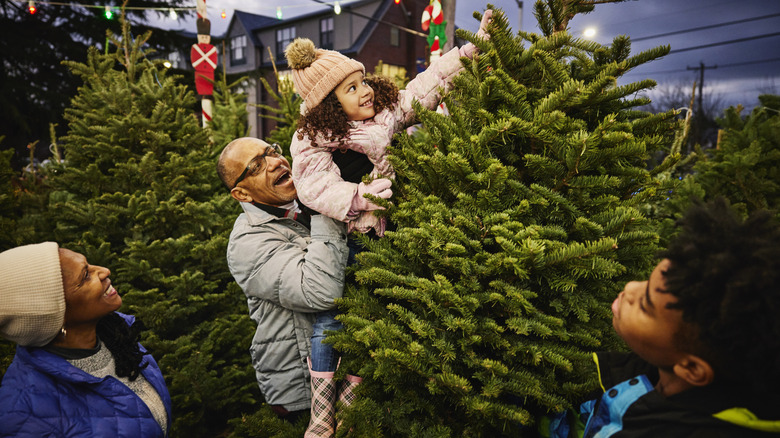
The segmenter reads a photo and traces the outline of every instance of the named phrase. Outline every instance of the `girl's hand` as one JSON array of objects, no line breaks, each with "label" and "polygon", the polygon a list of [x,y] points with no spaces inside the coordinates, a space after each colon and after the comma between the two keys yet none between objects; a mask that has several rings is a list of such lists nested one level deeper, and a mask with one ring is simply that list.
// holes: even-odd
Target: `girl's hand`
[{"label": "girl's hand", "polygon": [[358,186],[358,190],[353,199],[350,210],[355,212],[360,211],[367,211],[383,209],[385,208],[373,203],[362,195],[370,194],[383,199],[389,199],[392,195],[392,190],[390,189],[392,182],[386,178],[378,178],[367,184],[361,182]]},{"label": "girl's hand", "polygon": [[486,40],[490,38],[490,36],[487,32],[487,27],[492,18],[493,10],[489,9],[485,11],[481,20],[479,29],[476,35]]}]

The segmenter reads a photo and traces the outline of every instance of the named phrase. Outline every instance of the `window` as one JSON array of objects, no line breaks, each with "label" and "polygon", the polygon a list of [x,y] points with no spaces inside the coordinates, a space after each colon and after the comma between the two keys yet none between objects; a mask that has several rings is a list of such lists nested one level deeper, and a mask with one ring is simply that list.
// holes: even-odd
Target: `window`
[{"label": "window", "polygon": [[325,19],[320,20],[320,47],[324,49],[328,49],[333,50],[334,44],[334,31],[333,33],[334,25],[334,17],[330,17]]},{"label": "window", "polygon": [[400,66],[381,63],[381,75],[386,76],[393,79],[397,79],[402,81],[406,79],[406,68]]},{"label": "window", "polygon": [[282,70],[278,72],[278,76],[280,81],[289,81],[290,84],[292,84],[292,75],[293,71],[289,69],[287,70]]},{"label": "window", "polygon": [[230,43],[231,64],[242,64],[246,62],[246,50],[247,42],[246,35],[242,35],[231,38]]},{"label": "window", "polygon": [[399,29],[395,27],[391,27],[390,30],[390,45],[394,47],[396,47],[400,46],[400,33]]},{"label": "window", "polygon": [[296,35],[295,28],[293,27],[287,27],[289,28],[279,29],[276,32],[276,49],[277,59],[284,59],[284,49],[295,39]]},{"label": "window", "polygon": [[182,57],[179,52],[170,52],[166,58],[171,67],[175,69],[181,69],[185,67]]},{"label": "window", "polygon": [[295,89],[292,75],[293,71],[288,69],[289,70],[282,70],[278,72],[278,78],[277,89],[281,92],[285,92],[289,90],[297,94],[297,90]]}]

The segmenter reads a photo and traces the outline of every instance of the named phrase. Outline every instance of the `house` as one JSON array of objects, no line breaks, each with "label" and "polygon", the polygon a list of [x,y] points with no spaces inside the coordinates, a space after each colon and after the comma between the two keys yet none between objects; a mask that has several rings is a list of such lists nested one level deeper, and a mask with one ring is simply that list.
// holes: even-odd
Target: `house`
[{"label": "house", "polygon": [[[228,74],[244,74],[252,78],[265,77],[272,86],[276,86],[275,66],[281,78],[290,74],[284,54],[285,47],[297,37],[307,37],[318,47],[336,50],[363,63],[368,73],[373,73],[380,60],[383,66],[382,73],[389,76],[400,74],[412,79],[427,59],[426,38],[419,26],[423,10],[429,3],[424,0],[400,0],[397,5],[394,0],[359,0],[339,7],[341,11],[337,14],[328,2],[321,11],[287,19],[263,16],[236,10],[225,34],[226,54],[225,65]],[[275,121],[261,117],[262,109],[248,104],[250,131],[249,135],[260,138],[266,137],[276,125]],[[250,104],[277,105],[258,80],[250,83],[245,90]]]}]

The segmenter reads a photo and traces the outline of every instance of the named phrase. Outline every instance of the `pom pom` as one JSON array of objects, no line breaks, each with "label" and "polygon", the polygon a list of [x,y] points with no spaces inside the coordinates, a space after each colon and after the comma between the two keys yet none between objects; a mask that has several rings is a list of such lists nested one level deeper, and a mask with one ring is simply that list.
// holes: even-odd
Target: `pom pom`
[{"label": "pom pom", "polygon": [[304,38],[296,38],[285,50],[285,54],[289,66],[293,69],[303,69],[311,65],[316,60],[316,50],[314,44],[310,39]]}]

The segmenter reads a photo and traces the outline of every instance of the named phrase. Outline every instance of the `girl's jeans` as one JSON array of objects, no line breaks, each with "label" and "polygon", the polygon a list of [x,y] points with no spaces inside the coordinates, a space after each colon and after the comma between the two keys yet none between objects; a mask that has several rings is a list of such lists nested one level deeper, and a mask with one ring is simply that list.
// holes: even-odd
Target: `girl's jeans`
[{"label": "girl's jeans", "polygon": [[[317,371],[335,371],[338,363],[339,356],[331,344],[327,344],[322,342],[326,338],[325,331],[334,331],[343,329],[342,323],[338,321],[334,318],[339,312],[335,309],[324,311],[316,314],[316,319],[313,325],[313,333],[311,339],[311,354],[312,370]],[[349,255],[347,265],[348,267],[355,263],[355,254],[363,250],[363,247],[357,240],[350,237],[348,241]]]},{"label": "girl's jeans", "polygon": [[327,344],[322,342],[326,338],[325,331],[336,330],[342,329],[342,324],[334,318],[339,312],[334,309],[325,311],[316,314],[316,319],[313,325],[313,333],[311,339],[311,352],[312,370],[317,371],[336,371],[339,356],[331,344]]}]

